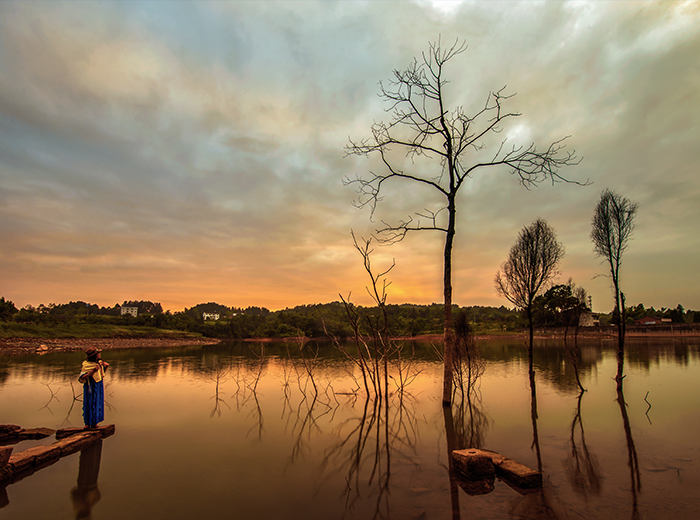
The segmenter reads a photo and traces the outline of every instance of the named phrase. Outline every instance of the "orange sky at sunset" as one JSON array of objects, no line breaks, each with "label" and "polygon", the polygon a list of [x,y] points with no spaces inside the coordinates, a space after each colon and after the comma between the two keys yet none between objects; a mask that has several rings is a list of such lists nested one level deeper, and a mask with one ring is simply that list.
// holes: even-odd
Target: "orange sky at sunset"
[{"label": "orange sky at sunset", "polygon": [[[293,1],[275,2],[1,2],[0,13],[0,294],[19,307],[82,300],[108,307],[126,300],[152,300],[175,312],[209,300],[231,306],[263,306],[272,310],[337,300],[339,293],[365,305],[367,279],[349,233],[369,237],[380,221],[395,222],[419,211],[439,209],[441,201],[418,185],[391,183],[371,222],[369,210],[353,208],[354,191],[341,181],[383,167],[375,158],[344,157],[347,140],[368,137],[373,122],[390,120],[377,94],[380,85],[440,37],[443,42],[465,41],[469,47],[446,66],[448,103],[472,113],[480,109],[489,93],[507,85],[509,109],[523,113],[482,151],[491,154],[502,138],[513,144],[534,142],[545,146],[564,135],[583,162],[560,173],[590,186],[545,183],[528,191],[506,169],[474,174],[460,194],[454,261],[454,301],[461,305],[506,305],[495,293],[493,278],[521,228],[539,217],[548,220],[566,249],[560,280],[571,278],[592,293],[594,311],[608,312],[613,303],[605,268],[595,256],[589,236],[592,212],[601,191],[610,188],[639,203],[635,234],[623,261],[622,284],[629,304],[700,309],[698,169],[700,162],[700,5],[696,2],[557,2]],[[377,246],[372,259],[378,269],[397,263],[390,275],[389,304],[442,302],[442,234],[422,232],[392,246]]]}]

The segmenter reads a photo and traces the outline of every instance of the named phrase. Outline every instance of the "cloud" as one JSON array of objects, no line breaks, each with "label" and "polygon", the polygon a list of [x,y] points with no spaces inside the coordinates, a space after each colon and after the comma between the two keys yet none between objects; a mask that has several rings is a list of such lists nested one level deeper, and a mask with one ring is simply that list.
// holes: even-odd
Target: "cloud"
[{"label": "cloud", "polygon": [[[371,123],[389,118],[378,96],[378,82],[390,79],[392,69],[405,67],[439,36],[445,46],[460,38],[469,48],[448,65],[447,100],[471,113],[481,109],[489,92],[507,85],[509,109],[522,113],[484,152],[489,154],[503,136],[516,143],[532,140],[543,145],[566,135],[584,162],[561,173],[574,180],[593,180],[593,186],[556,185],[525,191],[506,169],[475,174],[460,197],[455,262],[455,300],[462,304],[498,304],[491,280],[520,228],[540,216],[556,228],[569,253],[561,270],[592,291],[603,309],[610,295],[588,240],[590,215],[601,189],[612,188],[641,203],[636,235],[625,262],[629,298],[653,305],[700,307],[693,280],[680,283],[668,277],[668,256],[691,277],[700,249],[692,223],[697,219],[697,146],[700,112],[697,59],[700,43],[700,13],[695,2],[456,2],[449,5],[421,2],[295,2],[145,3],[49,3],[3,2],[0,6],[0,242],[4,295],[22,305],[86,298],[101,304],[147,296],[173,309],[212,300],[231,305],[264,305],[273,308],[331,300],[351,290],[360,299],[366,281],[348,232],[366,236],[376,227],[365,212],[352,208],[353,191],[340,181],[382,166],[372,159],[343,157],[347,139],[368,136]],[[424,303],[441,300],[441,234],[424,234],[376,251],[378,264],[396,259],[392,286],[396,300]],[[440,199],[412,185],[391,184],[374,217],[393,221],[425,208],[439,209]]]}]

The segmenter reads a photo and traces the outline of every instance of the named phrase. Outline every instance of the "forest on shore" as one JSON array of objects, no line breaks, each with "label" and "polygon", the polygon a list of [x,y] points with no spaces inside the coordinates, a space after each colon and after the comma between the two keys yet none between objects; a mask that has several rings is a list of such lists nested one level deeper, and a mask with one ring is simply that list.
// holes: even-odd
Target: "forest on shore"
[{"label": "forest on shore", "polygon": [[[310,338],[337,337],[350,337],[352,333],[345,303],[339,301],[330,303],[305,305],[274,311],[261,307],[252,306],[245,308],[231,307],[212,302],[202,303],[179,312],[163,311],[161,304],[149,301],[127,301],[108,308],[81,301],[17,309],[12,302],[0,296],[0,337],[112,337],[155,336],[171,331],[182,331],[210,338],[248,339],[253,338],[280,338],[302,336]],[[444,330],[444,307],[440,302],[427,305],[409,304],[387,304],[386,309],[389,329],[392,335],[409,337],[442,334]],[[521,311],[505,307],[452,305],[454,316],[464,312],[475,333],[486,334],[518,332],[528,325]],[[680,304],[675,308],[645,308],[643,303],[627,308],[627,320],[631,325],[636,320],[647,316],[662,319],[671,323],[700,323],[700,311],[685,310]],[[556,298],[556,286],[537,299],[535,316],[538,329],[566,326],[565,317]],[[353,309],[362,317],[360,324],[368,324],[379,317],[379,308],[352,305]],[[613,319],[611,314],[597,314],[601,326],[612,325]],[[136,316],[122,313],[122,307],[137,307]]]}]

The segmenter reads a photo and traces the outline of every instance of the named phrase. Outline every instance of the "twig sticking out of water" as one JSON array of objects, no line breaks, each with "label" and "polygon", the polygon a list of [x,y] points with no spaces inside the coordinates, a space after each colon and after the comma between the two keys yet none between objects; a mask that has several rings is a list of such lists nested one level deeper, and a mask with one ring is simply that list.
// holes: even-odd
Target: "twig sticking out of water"
[{"label": "twig sticking out of water", "polygon": [[648,414],[648,413],[652,406],[650,402],[647,400],[648,394],[649,396],[649,391],[647,391],[645,395],[644,400],[648,405],[648,407],[645,413],[650,424],[652,424],[652,422]]}]

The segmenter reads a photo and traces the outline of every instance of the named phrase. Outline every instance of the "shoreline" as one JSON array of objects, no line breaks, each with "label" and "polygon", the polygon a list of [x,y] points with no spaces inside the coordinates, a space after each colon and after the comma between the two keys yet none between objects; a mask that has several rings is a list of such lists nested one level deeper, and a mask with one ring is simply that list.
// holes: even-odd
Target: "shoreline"
[{"label": "shoreline", "polygon": [[[95,347],[102,350],[139,348],[159,348],[215,345],[225,341],[239,341],[259,343],[284,342],[304,342],[324,340],[329,338],[302,338],[298,337],[276,338],[248,338],[241,340],[235,340],[231,338],[160,338],[156,337],[134,338],[31,338],[10,338],[0,339],[0,354],[42,354],[50,352],[65,352],[82,351],[89,347]],[[685,332],[661,332],[631,333],[626,334],[626,339],[655,338],[700,338],[700,332],[691,331]],[[529,337],[527,331],[502,334],[475,334],[475,340],[499,340],[508,339],[525,340]],[[390,339],[397,341],[443,341],[443,334],[412,336],[395,336]],[[616,334],[592,331],[579,333],[578,337],[582,339],[616,339]],[[549,333],[536,333],[533,339],[564,339],[564,334],[553,331]]]},{"label": "shoreline", "polygon": [[148,338],[12,338],[0,339],[0,354],[25,353],[34,353],[41,354],[49,352],[64,352],[83,351],[89,347],[95,347],[101,350],[141,348],[151,348],[197,346],[211,345],[220,343],[220,339],[212,338],[162,338],[150,337]]}]

